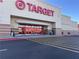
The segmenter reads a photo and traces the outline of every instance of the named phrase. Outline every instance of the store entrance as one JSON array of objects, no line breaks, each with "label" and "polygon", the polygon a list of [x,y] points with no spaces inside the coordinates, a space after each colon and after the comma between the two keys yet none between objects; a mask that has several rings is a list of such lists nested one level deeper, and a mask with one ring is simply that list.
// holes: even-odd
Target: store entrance
[{"label": "store entrance", "polygon": [[47,34],[47,30],[48,32],[47,27],[46,25],[33,24],[20,23],[17,24],[19,24],[18,29],[19,27],[19,34]]}]

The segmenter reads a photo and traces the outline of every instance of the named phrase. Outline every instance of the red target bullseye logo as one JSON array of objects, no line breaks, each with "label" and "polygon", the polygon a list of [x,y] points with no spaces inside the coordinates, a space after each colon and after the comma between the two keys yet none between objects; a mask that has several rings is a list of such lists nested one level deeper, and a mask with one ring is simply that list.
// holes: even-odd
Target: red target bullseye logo
[{"label": "red target bullseye logo", "polygon": [[25,2],[22,0],[17,0],[16,3],[15,3],[17,8],[21,10],[25,9]]}]

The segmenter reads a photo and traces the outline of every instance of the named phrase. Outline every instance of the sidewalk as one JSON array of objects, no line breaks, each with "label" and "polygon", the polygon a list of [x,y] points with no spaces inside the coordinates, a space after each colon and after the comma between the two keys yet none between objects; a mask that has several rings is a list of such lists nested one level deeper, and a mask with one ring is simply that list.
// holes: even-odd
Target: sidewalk
[{"label": "sidewalk", "polygon": [[12,40],[15,40],[16,38],[9,35],[5,36],[0,36],[0,41]]},{"label": "sidewalk", "polygon": [[25,35],[27,34],[18,34],[20,35],[16,35],[15,37],[9,35],[5,36],[0,36],[0,41],[11,40],[16,40],[27,39],[31,39],[42,38],[55,37],[57,36],[51,35],[43,35],[31,34]]}]

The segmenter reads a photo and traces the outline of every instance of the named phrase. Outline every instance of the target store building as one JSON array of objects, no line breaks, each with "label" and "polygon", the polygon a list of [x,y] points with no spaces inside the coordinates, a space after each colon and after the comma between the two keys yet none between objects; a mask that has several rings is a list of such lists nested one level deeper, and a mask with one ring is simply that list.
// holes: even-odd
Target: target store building
[{"label": "target store building", "polygon": [[10,34],[11,30],[12,31],[19,34],[46,34],[59,35],[57,36],[62,35],[77,35],[79,34],[78,29],[77,22],[72,21],[71,18],[71,17],[63,15],[62,14],[60,9],[58,8],[45,3],[39,0],[0,0],[0,35],[6,35]]}]

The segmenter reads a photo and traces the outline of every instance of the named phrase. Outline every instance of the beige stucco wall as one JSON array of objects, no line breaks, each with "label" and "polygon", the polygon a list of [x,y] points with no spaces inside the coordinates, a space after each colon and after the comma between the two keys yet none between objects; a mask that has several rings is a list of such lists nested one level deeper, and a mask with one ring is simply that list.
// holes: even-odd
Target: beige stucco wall
[{"label": "beige stucco wall", "polygon": [[1,2],[0,5],[0,22],[1,20],[0,24],[6,24],[4,23],[9,24],[10,24],[10,20],[11,20],[10,16],[12,15],[17,16],[28,18],[30,18],[34,19],[47,21],[56,22],[56,28],[61,28],[61,26],[60,21],[61,23],[60,19],[61,13],[59,9],[50,5],[46,4],[45,3],[38,0],[22,0],[26,3],[28,3],[26,2],[31,3],[35,5],[40,6],[44,8],[50,9],[50,10],[54,11],[54,15],[53,16],[49,16],[37,13],[27,11],[27,7],[25,10],[21,10],[17,9],[15,4],[16,0],[3,0],[2,4]]},{"label": "beige stucco wall", "polygon": [[71,17],[63,15],[62,16],[62,20],[61,18],[62,22],[61,20],[62,24],[61,22],[62,26],[62,30],[78,30],[77,24],[78,23],[73,21],[72,22]]},{"label": "beige stucco wall", "polygon": [[[27,9],[27,8],[24,10],[18,10],[15,5],[15,1],[17,0],[12,0],[11,3],[12,1],[11,6],[13,7],[12,10],[11,15],[19,16],[29,18],[40,20],[47,21],[56,22],[58,23],[56,23],[56,27],[60,28],[61,27],[60,20],[60,14],[61,16],[59,9],[55,7],[53,7],[42,2],[40,2],[37,0],[31,0],[33,1],[29,0],[22,0],[26,3],[28,3],[26,2],[31,3],[35,5],[40,6],[44,8],[50,9],[50,10],[54,11],[54,15],[52,16],[47,16],[45,15],[32,12],[29,12]],[[57,22],[57,21],[58,21],[59,22]]]},{"label": "beige stucco wall", "polygon": [[10,5],[10,1],[8,0],[3,0],[3,2],[0,2],[0,24],[10,24],[10,12],[11,10],[10,7],[11,9]]},{"label": "beige stucco wall", "polygon": [[77,22],[72,21],[71,18],[71,17],[63,15],[62,16],[61,20],[63,21],[61,21],[62,27],[62,33],[63,31],[65,35],[68,35],[68,31],[69,33],[70,31],[71,35],[78,35],[79,33],[78,29],[78,25]]},{"label": "beige stucco wall", "polygon": [[[55,23],[54,27],[54,29],[55,27],[57,32],[55,32],[59,35],[60,35],[62,31],[75,31],[72,33],[78,33],[77,23],[73,21],[70,20],[72,19],[68,16],[66,16],[62,15],[60,9],[58,8],[45,3],[39,0],[22,0],[26,3],[31,3],[35,5],[40,6],[43,8],[49,9],[53,11],[54,11],[54,12],[53,16],[49,16],[37,13],[33,12],[29,12],[27,9],[27,7],[26,5],[26,9],[22,10],[20,10],[17,8],[16,7],[15,2],[18,0],[3,0],[3,2],[0,2],[0,24],[7,24],[11,25],[12,24],[11,21],[11,15],[14,16],[18,16],[24,18],[37,19],[35,20],[46,21],[54,23],[53,22]],[[53,25],[51,26],[52,25],[48,25],[48,23],[44,23],[40,22],[42,23],[38,22],[34,22],[36,23],[45,24],[49,26],[48,30],[49,29],[53,27]],[[13,26],[13,27],[17,27],[19,25],[16,25],[18,24],[14,25]],[[17,22],[14,23],[14,20],[13,22],[14,24]]]}]

